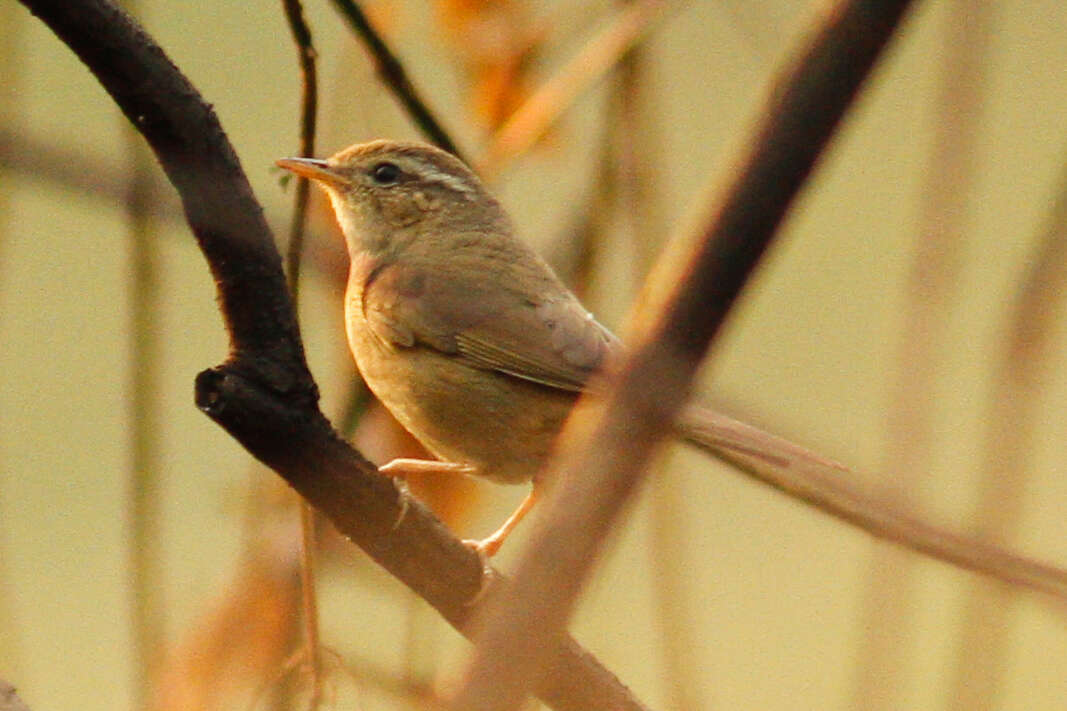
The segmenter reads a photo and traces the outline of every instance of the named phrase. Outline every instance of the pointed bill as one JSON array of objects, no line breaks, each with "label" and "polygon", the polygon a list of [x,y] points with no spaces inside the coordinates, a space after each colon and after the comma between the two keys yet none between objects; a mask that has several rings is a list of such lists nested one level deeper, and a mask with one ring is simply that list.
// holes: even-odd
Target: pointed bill
[{"label": "pointed bill", "polygon": [[322,182],[331,185],[340,186],[348,183],[348,179],[331,167],[326,160],[319,159],[294,157],[276,160],[276,165],[292,172],[299,176]]}]

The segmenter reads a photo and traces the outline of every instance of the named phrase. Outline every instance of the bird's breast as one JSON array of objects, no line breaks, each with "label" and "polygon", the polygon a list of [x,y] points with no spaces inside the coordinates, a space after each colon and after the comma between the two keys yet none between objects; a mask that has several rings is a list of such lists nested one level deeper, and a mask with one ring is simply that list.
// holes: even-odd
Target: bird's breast
[{"label": "bird's breast", "polygon": [[359,284],[346,295],[346,330],[354,360],[369,388],[398,421],[432,453],[443,460],[470,465],[480,475],[504,483],[520,483],[533,477],[541,468],[553,448],[556,436],[574,401],[575,395],[492,371],[472,366],[461,358],[418,343],[406,347],[379,337],[366,318],[365,290]]}]

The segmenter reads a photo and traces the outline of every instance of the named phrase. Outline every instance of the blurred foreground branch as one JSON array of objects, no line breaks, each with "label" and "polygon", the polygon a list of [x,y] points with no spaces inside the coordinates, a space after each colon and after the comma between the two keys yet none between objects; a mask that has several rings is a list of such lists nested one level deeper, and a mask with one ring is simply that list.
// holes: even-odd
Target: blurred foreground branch
[{"label": "blurred foreground branch", "polygon": [[548,677],[548,658],[564,633],[585,580],[617,518],[639,484],[654,448],[668,433],[688,394],[691,380],[730,309],[879,54],[895,30],[909,2],[905,0],[853,0],[836,5],[770,95],[769,104],[738,164],[724,166],[727,176],[696,239],[687,240],[684,257],[658,263],[629,330],[631,349],[607,397],[591,402],[584,398],[562,434],[559,461],[549,467],[549,493],[513,579],[488,600],[465,682],[452,701],[456,711],[513,711],[521,706],[528,691]]}]

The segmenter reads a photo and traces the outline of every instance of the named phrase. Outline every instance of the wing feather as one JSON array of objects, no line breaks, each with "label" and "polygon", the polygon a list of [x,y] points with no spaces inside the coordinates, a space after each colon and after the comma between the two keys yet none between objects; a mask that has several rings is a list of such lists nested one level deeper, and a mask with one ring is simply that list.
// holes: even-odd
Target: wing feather
[{"label": "wing feather", "polygon": [[484,273],[482,279],[471,279],[454,260],[447,267],[430,270],[411,263],[393,264],[380,271],[364,291],[364,312],[369,326],[380,338],[396,347],[428,347],[461,358],[475,367],[492,370],[554,388],[575,392],[583,390],[591,375],[606,364],[606,360],[619,350],[618,340],[589,314],[549,271],[532,273],[535,296],[516,288],[515,283],[503,283]]}]

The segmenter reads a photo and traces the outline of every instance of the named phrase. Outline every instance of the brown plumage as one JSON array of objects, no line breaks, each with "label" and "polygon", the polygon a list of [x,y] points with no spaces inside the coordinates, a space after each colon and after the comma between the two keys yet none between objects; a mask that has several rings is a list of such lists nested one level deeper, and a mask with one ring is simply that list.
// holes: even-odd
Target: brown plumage
[{"label": "brown plumage", "polygon": [[[380,469],[392,475],[415,470],[474,474],[509,484],[533,480],[533,492],[495,535],[475,545],[490,556],[535,501],[537,479],[566,417],[591,375],[620,353],[619,341],[592,317],[540,257],[516,236],[509,218],[478,178],[457,158],[426,144],[377,141],[350,147],[325,160],[283,159],[278,165],[318,182],[327,192],[346,238],[351,264],[345,304],[348,341],[358,367],[370,388],[396,418],[441,461],[396,460]],[[754,448],[691,409],[688,416],[700,425],[685,429],[701,444],[713,443],[752,456]]]}]

